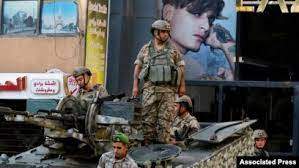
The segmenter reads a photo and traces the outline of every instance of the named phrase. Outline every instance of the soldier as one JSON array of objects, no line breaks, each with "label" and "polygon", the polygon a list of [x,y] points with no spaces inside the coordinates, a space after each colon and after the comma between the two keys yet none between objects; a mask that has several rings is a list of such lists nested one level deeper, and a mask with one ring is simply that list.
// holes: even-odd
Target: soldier
[{"label": "soldier", "polygon": [[200,129],[200,126],[196,118],[195,117],[190,115],[190,113],[192,110],[192,102],[189,96],[185,95],[176,100],[175,103],[175,110],[177,114],[177,115],[173,124],[172,125],[171,133],[172,139],[172,143],[176,145],[176,141],[184,141],[184,139],[188,137],[192,134],[196,132]]},{"label": "soldier", "polygon": [[137,97],[139,92],[138,87],[140,80],[144,83],[142,91],[143,119],[143,130],[145,143],[156,141],[160,143],[169,143],[170,135],[170,128],[175,116],[173,106],[176,92],[177,93],[182,96],[185,92],[184,67],[185,64],[179,52],[169,40],[170,24],[163,20],[156,20],[151,27],[151,32],[153,36],[152,40],[143,46],[139,53],[135,62],[133,93],[133,97]]},{"label": "soldier", "polygon": [[100,84],[92,85],[90,81],[91,79],[92,74],[90,70],[88,68],[84,67],[78,67],[73,71],[72,75],[76,78],[75,79],[80,88],[77,98],[80,100],[87,100],[85,101],[81,101],[81,104],[84,109],[87,110],[88,105],[85,103],[90,102],[91,102],[97,90],[99,92],[99,96],[102,97],[108,96],[108,93],[105,88],[101,85]]},{"label": "soldier", "polygon": [[266,132],[265,131],[265,130],[258,129],[253,132],[253,137],[255,142],[254,146],[255,144],[255,150],[254,152],[255,156],[269,157],[269,154],[264,148],[267,141],[268,136]]},{"label": "soldier", "polygon": [[122,133],[118,133],[114,136],[113,141],[113,146],[114,150],[103,154],[102,155],[99,160],[99,162],[97,168],[136,168],[138,167],[134,160],[127,154],[128,150],[127,146],[129,142],[129,138],[124,134]]},{"label": "soldier", "polygon": [[[106,90],[102,85],[98,84],[97,84],[93,86],[90,81],[91,79],[92,74],[90,70],[88,68],[84,67],[79,67],[75,68],[72,74],[80,88],[78,95],[76,97],[79,101],[82,109],[79,109],[85,112],[87,112],[89,106],[93,99],[96,94],[97,90],[99,93],[99,97],[103,97],[108,96],[108,92]],[[56,143],[53,139],[47,136],[44,144],[47,146],[49,146],[55,143]],[[52,132],[51,130],[46,128],[45,131],[45,135],[51,135],[55,134],[55,130],[52,134]],[[67,97],[72,95],[69,95],[65,98],[69,98]]]}]

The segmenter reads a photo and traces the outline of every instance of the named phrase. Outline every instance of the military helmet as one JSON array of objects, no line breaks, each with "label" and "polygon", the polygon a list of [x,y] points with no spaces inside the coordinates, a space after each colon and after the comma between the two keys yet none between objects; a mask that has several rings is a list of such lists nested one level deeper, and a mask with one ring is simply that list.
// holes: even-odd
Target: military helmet
[{"label": "military helmet", "polygon": [[84,67],[78,67],[76,68],[75,68],[72,74],[74,77],[77,77],[81,75],[87,74],[89,76],[93,75],[92,74],[90,70],[88,68]]},{"label": "military helmet", "polygon": [[188,103],[189,107],[192,108],[193,104],[192,106],[192,101],[190,97],[186,95],[184,95],[178,98],[177,99],[175,102],[176,103],[182,103],[183,102]]},{"label": "military helmet", "polygon": [[113,142],[123,142],[121,143],[128,144],[129,143],[129,139],[127,135],[124,134],[119,132],[120,133],[116,133],[113,138]]},{"label": "military helmet", "polygon": [[254,139],[259,138],[267,138],[268,136],[265,130],[259,129],[255,130],[254,129],[253,136]]},{"label": "military helmet", "polygon": [[156,20],[156,21],[152,23],[151,28],[151,30],[152,34],[155,29],[160,30],[164,30],[169,31],[171,30],[171,26],[170,25],[167,21],[163,20]]}]

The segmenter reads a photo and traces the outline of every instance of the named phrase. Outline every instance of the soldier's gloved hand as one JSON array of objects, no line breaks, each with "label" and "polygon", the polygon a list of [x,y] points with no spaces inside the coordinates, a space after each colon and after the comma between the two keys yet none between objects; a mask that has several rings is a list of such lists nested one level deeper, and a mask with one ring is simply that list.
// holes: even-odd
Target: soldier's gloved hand
[{"label": "soldier's gloved hand", "polygon": [[170,144],[171,144],[175,145],[176,143],[176,139],[172,137],[170,139]]},{"label": "soldier's gloved hand", "polygon": [[183,139],[181,133],[179,133],[176,129],[174,132],[175,136],[175,140],[178,141],[182,141]]},{"label": "soldier's gloved hand", "polygon": [[185,125],[183,128],[181,135],[181,137],[184,141],[188,136],[188,134],[190,130],[190,128]]}]

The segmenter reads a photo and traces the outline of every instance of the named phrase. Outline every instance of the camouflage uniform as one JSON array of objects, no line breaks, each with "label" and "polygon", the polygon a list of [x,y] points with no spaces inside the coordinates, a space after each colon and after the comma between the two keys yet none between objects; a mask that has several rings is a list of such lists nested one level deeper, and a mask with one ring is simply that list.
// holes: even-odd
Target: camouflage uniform
[{"label": "camouflage uniform", "polygon": [[269,153],[264,149],[259,149],[255,147],[254,152],[254,156],[265,157],[269,157]]},{"label": "camouflage uniform", "polygon": [[[158,85],[146,79],[144,79],[143,89],[142,93],[143,117],[143,129],[144,139],[152,141],[156,140],[162,143],[169,143],[171,122],[172,123],[175,117],[174,106],[175,94],[178,88],[169,84],[162,84]],[[166,51],[170,52],[170,58],[171,62],[178,66],[184,66],[185,64],[179,52],[170,42],[166,42],[165,46],[170,50],[162,49],[162,51],[157,51],[154,49],[155,54],[159,54]],[[148,44],[144,45],[140,51],[134,64],[142,67],[148,64],[150,55],[149,49],[153,43],[151,40]]]},{"label": "camouflage uniform", "polygon": [[192,116],[188,113],[187,115],[182,118],[178,116],[175,119],[174,123],[172,125],[171,131],[171,135],[174,136],[176,131],[180,134],[184,133],[184,131],[187,131],[187,135],[185,136],[190,136],[192,133],[197,132],[200,128],[200,126],[197,120],[194,116]]},{"label": "camouflage uniform", "polygon": [[87,111],[89,105],[92,101],[97,91],[99,92],[99,97],[103,97],[108,96],[108,93],[106,89],[101,85],[98,84],[96,85],[89,91],[85,90],[81,88],[79,91],[78,95],[77,96],[78,100],[80,100],[80,103],[84,111]]},{"label": "camouflage uniform", "polygon": [[[108,96],[108,92],[106,90],[102,85],[98,84],[96,84],[89,90],[83,89],[85,88],[80,88],[80,89],[76,97],[79,101],[80,99],[80,104],[85,112],[86,110],[87,112],[90,103],[91,103],[95,95],[99,92],[99,97],[103,97]],[[73,72],[72,75],[76,78],[80,76],[83,76],[84,80],[84,87],[87,86],[90,81],[92,74],[89,68],[83,67],[76,67]],[[89,78],[89,79],[86,84],[85,78],[86,74]]]},{"label": "camouflage uniform", "polygon": [[127,154],[126,158],[119,160],[115,160],[114,152],[112,151],[102,154],[102,155],[99,160],[99,162],[97,168],[138,168],[138,167],[135,161],[128,155]]}]

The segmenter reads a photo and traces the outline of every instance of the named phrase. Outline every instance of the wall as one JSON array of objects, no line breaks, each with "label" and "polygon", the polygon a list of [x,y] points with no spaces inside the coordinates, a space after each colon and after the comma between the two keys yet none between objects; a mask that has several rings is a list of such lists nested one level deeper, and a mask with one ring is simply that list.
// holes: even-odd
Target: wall
[{"label": "wall", "polygon": [[73,67],[80,64],[82,59],[80,59],[80,41],[78,37],[44,37],[38,36],[36,37],[4,37],[0,38],[1,63],[3,63],[0,67],[0,72],[12,72],[44,72],[48,69],[54,68],[58,68],[62,70],[70,73]]}]

